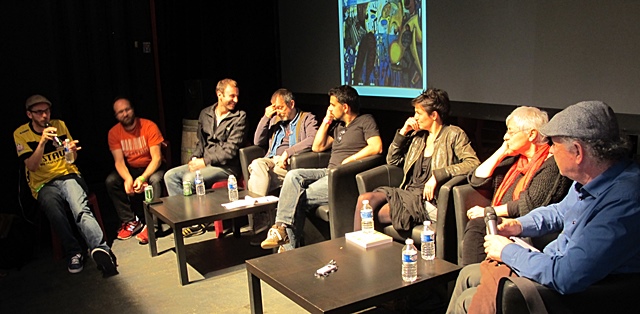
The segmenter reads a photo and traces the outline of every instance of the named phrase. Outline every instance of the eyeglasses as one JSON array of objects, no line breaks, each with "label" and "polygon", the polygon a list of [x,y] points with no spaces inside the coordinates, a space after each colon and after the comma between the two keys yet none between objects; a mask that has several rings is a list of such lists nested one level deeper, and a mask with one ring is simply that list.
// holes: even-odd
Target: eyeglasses
[{"label": "eyeglasses", "polygon": [[116,116],[118,116],[124,114],[125,112],[129,112],[133,109],[130,107],[123,109],[116,112],[115,115]]},{"label": "eyeglasses", "polygon": [[40,110],[28,110],[32,113],[37,115],[41,115],[45,113],[49,114],[50,112],[50,108],[46,108],[48,109]]},{"label": "eyeglasses", "polygon": [[522,132],[525,130],[519,129],[517,130],[507,130],[506,134],[510,136],[512,136],[520,132]]},{"label": "eyeglasses", "polygon": [[347,128],[343,129],[339,132],[337,139],[338,143],[340,143],[344,134],[346,133],[346,129]]}]

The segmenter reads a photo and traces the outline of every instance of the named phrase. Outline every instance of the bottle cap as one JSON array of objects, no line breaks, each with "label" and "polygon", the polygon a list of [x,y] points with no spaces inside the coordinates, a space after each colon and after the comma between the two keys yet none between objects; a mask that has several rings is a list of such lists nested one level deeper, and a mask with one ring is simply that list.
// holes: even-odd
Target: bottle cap
[{"label": "bottle cap", "polygon": [[432,221],[426,220],[423,222],[424,227],[425,226],[430,226],[431,222]]},{"label": "bottle cap", "polygon": [[405,242],[405,244],[412,244],[414,243],[413,239],[409,238],[407,238]]}]

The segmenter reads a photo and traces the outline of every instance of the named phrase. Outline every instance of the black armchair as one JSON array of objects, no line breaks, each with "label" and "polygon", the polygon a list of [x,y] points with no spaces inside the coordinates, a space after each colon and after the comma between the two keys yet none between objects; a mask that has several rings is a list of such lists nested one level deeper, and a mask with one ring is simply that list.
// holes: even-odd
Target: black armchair
[{"label": "black armchair", "polygon": [[[450,261],[456,261],[456,254],[457,244],[455,216],[453,212],[453,202],[450,200],[452,188],[459,184],[466,182],[466,176],[455,176],[440,186],[439,191],[437,191],[438,209],[438,220],[436,226],[436,257]],[[380,166],[357,174],[356,179],[359,194],[372,191],[376,188],[382,186],[392,186],[396,187],[400,186],[403,176],[403,169],[397,166],[385,165]],[[404,243],[405,238],[411,237],[417,245],[421,244],[420,235],[422,229],[422,225],[417,225],[410,231],[399,231],[394,229],[392,225],[384,226],[383,232],[393,237],[396,241]]]},{"label": "black armchair", "polygon": [[239,156],[242,174],[244,182],[244,186],[247,187],[249,176],[249,172],[248,168],[251,163],[254,159],[264,157],[266,153],[262,147],[255,145],[244,147],[239,149]]},{"label": "black armchair", "polygon": [[457,237],[458,241],[457,254],[457,263],[462,266],[462,249],[464,244],[463,241],[464,231],[469,220],[467,216],[467,210],[475,205],[483,207],[489,206],[491,202],[492,191],[485,189],[477,189],[468,184],[464,184],[454,187],[452,192],[453,198]]},{"label": "black armchair", "polygon": [[[594,284],[582,292],[568,295],[562,295],[551,289],[525,278],[516,278],[506,277],[500,279],[496,299],[496,308],[498,314],[519,313],[541,313],[535,306],[535,302],[526,302],[524,294],[529,298],[536,297],[536,293],[540,296],[547,312],[551,314],[558,313],[618,313],[633,312],[636,305],[635,298],[640,292],[640,285],[638,285],[640,274],[622,274],[610,275],[604,279]],[[526,281],[517,285],[528,284],[533,287],[531,291],[523,294],[514,281]]]},{"label": "black armchair", "polygon": [[[359,195],[355,177],[356,174],[384,163],[384,157],[381,155],[375,155],[341,165],[330,170],[328,176],[329,184],[329,204],[317,207],[314,216],[329,224],[329,235],[331,239],[342,237],[345,233],[353,231],[353,218],[358,196]],[[291,156],[291,169],[304,168],[323,168],[327,167],[331,154],[328,152],[308,152]]]},{"label": "black armchair", "polygon": [[[463,238],[466,227],[469,220],[467,216],[467,210],[476,205],[483,207],[491,205],[492,191],[488,189],[476,188],[473,187],[469,184],[463,184],[453,188],[453,199],[455,216],[458,245],[457,250],[458,256],[457,261],[458,265],[462,265],[462,250],[464,246],[464,242]],[[537,237],[528,239],[533,246],[541,250],[550,242],[558,236],[557,232]]]}]

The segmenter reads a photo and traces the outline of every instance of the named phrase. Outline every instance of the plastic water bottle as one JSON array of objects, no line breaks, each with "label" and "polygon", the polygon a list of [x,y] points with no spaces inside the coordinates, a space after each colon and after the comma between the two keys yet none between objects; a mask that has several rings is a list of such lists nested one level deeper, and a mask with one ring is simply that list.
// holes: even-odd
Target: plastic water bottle
[{"label": "plastic water bottle", "polygon": [[201,174],[199,170],[196,170],[196,174],[194,182],[195,184],[194,183],[196,190],[196,194],[199,196],[205,195],[205,190],[206,190],[204,182]]},{"label": "plastic water bottle", "polygon": [[369,200],[363,200],[362,203],[362,207],[360,211],[361,219],[361,227],[362,233],[367,234],[373,234],[374,232],[374,225],[373,212],[372,208],[369,203]]},{"label": "plastic water bottle", "polygon": [[421,233],[421,257],[425,260],[433,260],[435,257],[435,234],[431,227],[431,221],[424,221],[424,227]]},{"label": "plastic water bottle", "polygon": [[414,282],[417,278],[417,265],[418,255],[416,247],[414,245],[414,241],[410,238],[405,240],[405,244],[406,244],[402,251],[402,277],[403,281],[408,282]]},{"label": "plastic water bottle", "polygon": [[74,163],[75,159],[73,152],[70,149],[70,141],[69,139],[65,139],[63,149],[64,147],[64,153],[65,159],[68,164],[70,164]]},{"label": "plastic water bottle", "polygon": [[228,180],[228,184],[227,182],[228,188],[229,200],[233,202],[233,201],[237,201],[239,197],[238,194],[238,186],[236,178],[234,175],[229,175]]}]

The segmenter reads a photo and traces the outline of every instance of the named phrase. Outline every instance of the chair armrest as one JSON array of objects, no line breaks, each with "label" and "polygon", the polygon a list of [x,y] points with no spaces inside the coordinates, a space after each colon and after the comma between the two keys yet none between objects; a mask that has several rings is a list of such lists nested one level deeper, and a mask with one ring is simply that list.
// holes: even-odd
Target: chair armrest
[{"label": "chair armrest", "polygon": [[308,168],[326,168],[328,165],[331,156],[331,152],[305,152],[297,154],[290,157],[290,161],[291,169]]},{"label": "chair armrest", "polygon": [[436,257],[449,261],[454,261],[458,258],[456,256],[457,248],[458,238],[456,234],[456,221],[454,211],[454,205],[452,199],[452,189],[457,186],[467,182],[466,177],[467,176],[462,175],[453,177],[443,184],[441,186],[438,192],[437,201],[437,211],[438,213],[436,227]]},{"label": "chair armrest", "polygon": [[453,212],[454,210],[456,225],[456,231],[458,242],[458,248],[457,252],[458,257],[457,261],[460,266],[462,262],[462,252],[464,231],[469,220],[467,216],[467,210],[476,205],[483,207],[491,205],[491,191],[484,189],[477,189],[468,184],[465,184],[454,187],[452,191],[454,207]]},{"label": "chair armrest", "polygon": [[239,149],[239,156],[241,167],[243,177],[246,183],[248,182],[249,176],[249,172],[248,168],[251,163],[254,159],[260,158],[265,156],[266,152],[262,147],[255,145],[244,147]]},{"label": "chair armrest", "polygon": [[171,150],[170,141],[166,140],[165,140],[161,143],[161,147],[162,161],[164,162],[166,169],[170,169],[172,166],[171,154]]},{"label": "chair armrest", "polygon": [[[536,290],[540,295],[549,313],[619,313],[626,312],[636,306],[635,297],[640,293],[640,288],[637,283],[640,279],[640,273],[620,274],[610,275],[589,287],[584,291],[573,294],[562,295],[552,289],[532,281]],[[509,278],[500,278],[496,299],[497,313],[527,313],[528,309],[525,299],[520,290]]]},{"label": "chair armrest", "polygon": [[357,201],[359,194],[355,178],[356,174],[385,163],[385,157],[381,155],[375,155],[341,165],[329,171],[328,188],[330,215],[329,213],[331,239],[342,237],[345,233],[353,231],[354,214]]},{"label": "chair armrest", "polygon": [[355,176],[359,194],[361,194],[372,191],[378,187],[383,186],[399,187],[402,182],[403,176],[403,169],[397,166],[389,165],[385,164],[359,173]]}]

